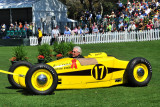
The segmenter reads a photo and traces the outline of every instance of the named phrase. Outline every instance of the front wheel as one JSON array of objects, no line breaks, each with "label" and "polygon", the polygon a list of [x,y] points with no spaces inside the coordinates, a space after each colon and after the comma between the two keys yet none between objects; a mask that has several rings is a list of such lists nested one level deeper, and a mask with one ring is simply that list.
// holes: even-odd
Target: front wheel
[{"label": "front wheel", "polygon": [[[17,74],[26,74],[28,71],[32,66],[32,64],[28,62],[24,61],[20,61],[14,64],[10,67],[9,72],[11,72]],[[11,84],[13,88],[22,88],[22,87],[19,82],[18,77],[19,76],[13,75],[8,75],[8,79],[10,84]]]},{"label": "front wheel", "polygon": [[146,86],[149,82],[151,80],[152,74],[152,69],[150,64],[149,61],[148,61],[144,58],[139,57],[132,59],[129,63],[126,70],[127,78],[128,83],[133,86]]},{"label": "front wheel", "polygon": [[56,72],[51,66],[44,64],[38,64],[34,66],[28,71],[28,72],[26,76],[25,81],[27,88],[33,92],[35,94],[41,95],[45,95],[50,94],[56,89],[58,81],[58,76]]}]

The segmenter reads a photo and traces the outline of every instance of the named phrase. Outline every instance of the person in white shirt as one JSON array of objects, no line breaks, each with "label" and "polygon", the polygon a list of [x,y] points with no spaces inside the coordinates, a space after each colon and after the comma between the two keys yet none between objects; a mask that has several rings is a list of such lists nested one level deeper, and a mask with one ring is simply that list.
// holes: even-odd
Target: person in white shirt
[{"label": "person in white shirt", "polygon": [[52,36],[51,40],[50,45],[52,45],[54,41],[57,41],[57,37],[60,36],[60,32],[59,31],[58,26],[54,27],[54,29],[52,31],[51,38]]},{"label": "person in white shirt", "polygon": [[145,13],[148,15],[151,11],[148,7],[147,5],[146,8]]},{"label": "person in white shirt", "polygon": [[136,27],[133,21],[130,21],[130,24],[128,28],[128,31],[133,31],[137,28]]}]

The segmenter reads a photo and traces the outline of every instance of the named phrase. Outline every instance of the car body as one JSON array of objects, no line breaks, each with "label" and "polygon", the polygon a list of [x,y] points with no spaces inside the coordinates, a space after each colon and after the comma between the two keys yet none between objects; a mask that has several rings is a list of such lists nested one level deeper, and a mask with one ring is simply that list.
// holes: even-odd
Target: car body
[{"label": "car body", "polygon": [[121,84],[128,83],[131,85],[136,86],[144,86],[148,84],[150,80],[152,75],[152,71],[150,63],[144,58],[139,57],[135,58],[134,58],[130,61],[126,61],[120,60],[112,56],[108,56],[106,53],[102,52],[97,52],[99,53],[91,53],[87,56],[84,56],[84,58],[65,58],[54,61],[48,63],[44,63],[33,65],[27,62],[22,61],[15,64],[11,67],[9,71],[13,73],[17,74],[20,76],[14,75],[8,75],[9,82],[10,82],[13,87],[18,87],[16,88],[25,87],[29,89],[34,93],[37,94],[42,94],[42,95],[51,93],[57,89],[82,89],[89,88],[108,87]]}]

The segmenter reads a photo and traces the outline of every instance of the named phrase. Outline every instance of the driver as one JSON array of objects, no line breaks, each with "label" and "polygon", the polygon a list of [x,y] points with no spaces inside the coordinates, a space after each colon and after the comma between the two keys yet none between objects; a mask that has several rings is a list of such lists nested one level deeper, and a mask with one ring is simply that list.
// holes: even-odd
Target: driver
[{"label": "driver", "polygon": [[81,55],[82,53],[82,51],[80,47],[79,46],[75,46],[72,51],[72,58],[85,58]]}]

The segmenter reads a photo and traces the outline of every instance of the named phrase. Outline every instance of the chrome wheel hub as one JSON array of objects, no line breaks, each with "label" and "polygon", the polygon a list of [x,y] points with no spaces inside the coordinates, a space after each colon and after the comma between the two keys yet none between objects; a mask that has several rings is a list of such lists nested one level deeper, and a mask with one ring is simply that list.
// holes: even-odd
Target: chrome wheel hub
[{"label": "chrome wheel hub", "polygon": [[143,76],[144,74],[144,69],[143,68],[139,68],[137,71],[138,76]]},{"label": "chrome wheel hub", "polygon": [[47,77],[44,75],[42,74],[38,76],[37,79],[37,80],[40,85],[44,85],[47,81]]}]

